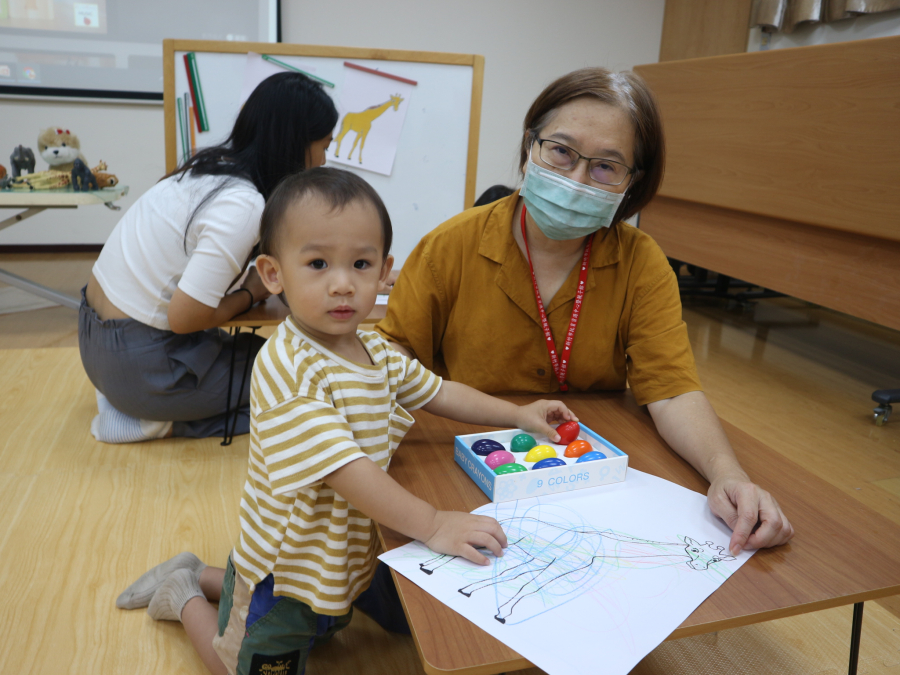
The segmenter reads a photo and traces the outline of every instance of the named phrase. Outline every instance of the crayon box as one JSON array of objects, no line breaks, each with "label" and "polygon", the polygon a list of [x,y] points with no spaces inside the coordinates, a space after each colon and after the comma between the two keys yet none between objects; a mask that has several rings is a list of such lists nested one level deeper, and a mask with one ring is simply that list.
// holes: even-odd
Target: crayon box
[{"label": "crayon box", "polygon": [[499,475],[485,463],[487,458],[476,453],[471,447],[478,441],[484,439],[495,441],[509,452],[513,437],[526,433],[519,429],[455,436],[454,459],[493,503],[558,493],[624,481],[626,477],[629,456],[582,424],[577,438],[588,442],[594,451],[603,454],[604,458],[578,462],[576,458],[570,458],[563,456],[567,445],[551,443],[547,437],[530,434],[538,445],[548,445],[554,449],[558,458],[565,461],[565,465],[534,469],[535,462],[525,461],[527,452],[512,452],[515,462],[527,469]]}]

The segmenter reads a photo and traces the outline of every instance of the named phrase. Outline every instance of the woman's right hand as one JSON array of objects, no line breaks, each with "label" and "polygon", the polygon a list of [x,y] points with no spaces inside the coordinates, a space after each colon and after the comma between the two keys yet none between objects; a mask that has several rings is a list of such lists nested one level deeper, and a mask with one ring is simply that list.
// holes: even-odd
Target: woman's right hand
[{"label": "woman's right hand", "polygon": [[494,518],[460,512],[444,511],[437,511],[434,518],[435,529],[429,538],[423,541],[433,552],[463,557],[477,564],[484,565],[490,564],[490,560],[475,548],[488,548],[497,558],[503,555],[502,549],[508,546],[507,538],[500,525]]},{"label": "woman's right hand", "polygon": [[267,299],[271,294],[266,288],[261,279],[255,266],[251,266],[241,288],[248,290],[252,295],[256,304]]}]

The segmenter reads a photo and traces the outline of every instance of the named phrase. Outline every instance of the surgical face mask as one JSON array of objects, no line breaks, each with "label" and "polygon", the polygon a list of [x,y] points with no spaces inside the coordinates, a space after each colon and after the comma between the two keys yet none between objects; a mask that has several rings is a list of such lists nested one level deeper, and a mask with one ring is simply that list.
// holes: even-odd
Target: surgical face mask
[{"label": "surgical face mask", "polygon": [[553,240],[570,240],[586,236],[610,225],[626,193],[617,194],[580,183],[537,165],[529,158],[524,182],[520,192],[529,214],[544,235]]}]

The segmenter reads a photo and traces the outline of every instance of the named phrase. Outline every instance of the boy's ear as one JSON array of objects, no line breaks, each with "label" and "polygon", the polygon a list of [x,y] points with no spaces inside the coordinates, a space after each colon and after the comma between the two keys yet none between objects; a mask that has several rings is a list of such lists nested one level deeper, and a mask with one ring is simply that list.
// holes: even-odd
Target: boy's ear
[{"label": "boy's ear", "polygon": [[265,287],[271,294],[276,295],[282,293],[284,289],[281,278],[279,262],[274,257],[262,254],[256,258],[256,265],[257,271]]},{"label": "boy's ear", "polygon": [[386,284],[388,278],[393,267],[394,259],[392,255],[388,254],[384,260],[381,272],[380,279],[380,283]]}]

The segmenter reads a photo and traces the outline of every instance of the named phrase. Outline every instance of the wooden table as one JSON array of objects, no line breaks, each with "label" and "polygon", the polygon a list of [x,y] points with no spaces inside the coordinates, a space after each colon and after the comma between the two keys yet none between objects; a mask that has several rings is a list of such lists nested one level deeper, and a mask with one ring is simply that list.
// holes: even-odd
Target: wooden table
[{"label": "wooden table", "polygon": [[[851,674],[856,672],[863,601],[900,594],[900,527],[818,478],[730,424],[722,422],[740,460],[752,478],[776,497],[797,531],[789,545],[759,551],[699,607],[668,638],[675,639],[856,603],[851,640]],[[483,675],[530,667],[529,662],[405,578],[393,572],[425,672]],[[417,410],[417,421],[391,463],[390,474],[406,489],[441,510],[471,511],[489,500],[453,460],[453,435],[484,431],[481,427],[457,423]],[[572,394],[560,396],[585,424],[629,454],[629,466],[704,493],[709,485],[659,437],[648,414],[627,394]],[[381,525],[377,528],[385,551],[407,543],[410,539]],[[503,397],[520,404],[534,400],[536,396]]]},{"label": "wooden table", "polygon": [[[113,203],[128,193],[129,187],[120,185],[113,188],[104,188],[99,190],[80,192],[73,191],[71,187],[63,189],[26,191],[22,190],[0,190],[0,208],[18,208],[25,209],[15,215],[0,221],[0,230],[10,227],[47,209],[76,208],[83,205],[104,204],[110,209],[117,210],[122,209]],[[8,284],[75,310],[80,307],[80,300],[64,294],[4,270],[0,270],[0,281]]]}]

